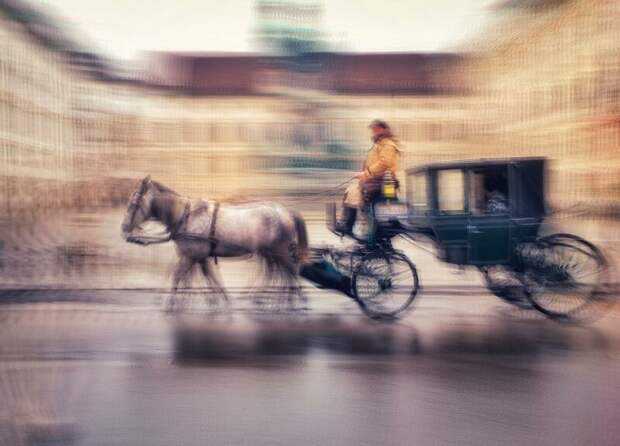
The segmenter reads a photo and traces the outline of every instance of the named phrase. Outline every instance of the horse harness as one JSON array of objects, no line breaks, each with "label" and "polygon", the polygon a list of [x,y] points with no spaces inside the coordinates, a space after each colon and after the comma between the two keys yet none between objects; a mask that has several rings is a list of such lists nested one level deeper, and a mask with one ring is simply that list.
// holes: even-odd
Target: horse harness
[{"label": "horse harness", "polygon": [[146,213],[143,208],[143,196],[145,192],[142,188],[139,192],[134,192],[130,200],[131,215],[130,222],[130,227],[133,228],[136,215],[138,208],[144,217]]},{"label": "horse harness", "polygon": [[210,256],[213,257],[216,264],[218,263],[217,257],[214,253],[217,246],[217,239],[215,235],[217,219],[220,203],[216,201],[212,212],[208,236],[205,238],[203,235],[190,233],[186,231],[187,224],[190,214],[203,210],[207,215],[209,211],[209,202],[206,202],[205,205],[192,210],[190,201],[187,201],[181,218],[173,231],[172,239],[177,239],[186,238],[206,240],[209,241],[210,251]]},{"label": "horse harness", "polygon": [[214,207],[211,222],[209,234],[210,244],[210,253],[213,258],[215,263],[218,264],[218,259],[215,254],[215,250],[217,245],[217,240],[215,237],[215,232],[216,226],[217,216],[219,209],[220,203],[216,201]]}]

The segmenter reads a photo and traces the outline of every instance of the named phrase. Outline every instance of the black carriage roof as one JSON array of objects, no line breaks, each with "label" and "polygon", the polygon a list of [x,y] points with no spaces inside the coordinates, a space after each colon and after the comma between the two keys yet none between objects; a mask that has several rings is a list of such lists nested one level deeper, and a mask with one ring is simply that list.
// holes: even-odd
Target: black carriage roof
[{"label": "black carriage roof", "polygon": [[491,166],[496,166],[526,163],[537,161],[543,162],[547,159],[544,157],[518,157],[514,158],[486,159],[469,160],[433,163],[410,168],[406,170],[407,175],[415,174],[421,172],[432,170],[441,170],[456,169],[471,168]]}]

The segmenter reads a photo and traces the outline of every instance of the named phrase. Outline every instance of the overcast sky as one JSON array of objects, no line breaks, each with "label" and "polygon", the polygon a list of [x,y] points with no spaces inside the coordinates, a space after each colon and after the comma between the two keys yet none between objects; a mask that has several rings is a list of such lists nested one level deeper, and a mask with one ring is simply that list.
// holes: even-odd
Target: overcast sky
[{"label": "overcast sky", "polygon": [[[253,31],[257,24],[255,8],[256,0],[30,0],[30,3],[52,10],[56,15],[66,20],[64,24],[70,28],[73,35],[87,44],[93,44],[97,50],[120,59],[136,58],[142,50],[179,51],[203,51],[246,52],[259,50],[253,39]],[[359,52],[430,51],[450,50],[461,45],[481,31],[490,19],[489,0],[323,0],[323,30],[334,45],[335,49]]]}]

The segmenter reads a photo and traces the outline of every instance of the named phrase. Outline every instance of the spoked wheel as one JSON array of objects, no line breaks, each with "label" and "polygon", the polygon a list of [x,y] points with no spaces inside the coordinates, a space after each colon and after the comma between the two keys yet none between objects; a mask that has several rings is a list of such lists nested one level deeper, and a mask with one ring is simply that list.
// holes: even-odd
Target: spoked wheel
[{"label": "spoked wheel", "polygon": [[510,304],[522,308],[531,309],[532,305],[520,275],[511,268],[503,265],[493,265],[480,268],[485,280],[488,290],[496,296]]},{"label": "spoked wheel", "polygon": [[[567,234],[556,234],[539,239],[536,243],[524,244],[520,252],[523,265],[523,280],[533,307],[554,319],[574,319],[591,316],[597,311],[607,307],[613,302],[608,298],[605,288],[607,278],[608,264],[600,251],[592,244],[578,237]],[[587,309],[595,310],[589,314],[583,311]]]},{"label": "spoked wheel", "polygon": [[352,283],[353,291],[362,310],[371,317],[394,317],[408,308],[414,300],[419,288],[419,282],[416,269],[412,262],[403,254],[391,251],[384,251],[366,254],[361,260],[353,274]]}]

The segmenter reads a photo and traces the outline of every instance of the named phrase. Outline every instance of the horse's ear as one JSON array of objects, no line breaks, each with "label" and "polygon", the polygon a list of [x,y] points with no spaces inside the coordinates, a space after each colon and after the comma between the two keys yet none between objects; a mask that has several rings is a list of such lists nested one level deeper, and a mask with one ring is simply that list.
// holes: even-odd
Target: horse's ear
[{"label": "horse's ear", "polygon": [[142,181],[142,187],[145,188],[149,186],[151,182],[151,178],[150,175],[147,175]]},{"label": "horse's ear", "polygon": [[144,193],[146,190],[151,180],[150,179],[150,175],[149,175],[143,179],[140,183],[139,187],[140,191],[140,193]]}]

